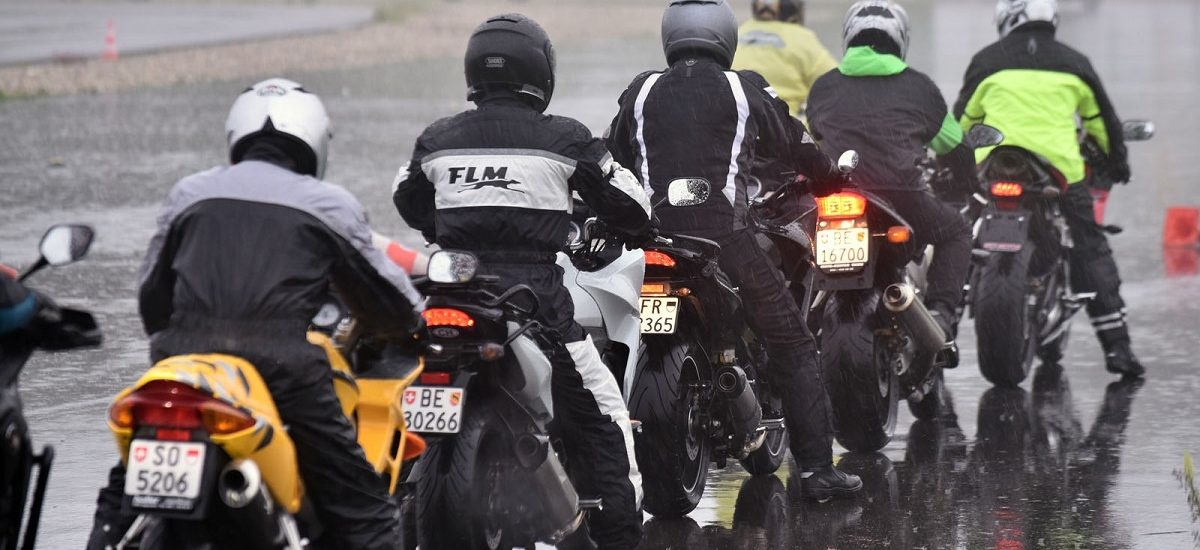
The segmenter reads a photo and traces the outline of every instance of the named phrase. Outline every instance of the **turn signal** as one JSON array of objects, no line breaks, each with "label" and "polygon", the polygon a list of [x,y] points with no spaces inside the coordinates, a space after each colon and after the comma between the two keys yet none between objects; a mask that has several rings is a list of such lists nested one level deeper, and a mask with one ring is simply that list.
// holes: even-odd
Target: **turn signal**
[{"label": "turn signal", "polygon": [[425,310],[422,314],[426,322],[426,325],[430,327],[447,326],[463,328],[472,328],[475,324],[474,319],[467,313],[457,309],[449,308],[432,308]]},{"label": "turn signal", "polygon": [[675,259],[669,255],[663,252],[654,250],[647,250],[645,253],[645,260],[646,266],[658,266],[668,268],[672,268],[676,267],[677,263]]},{"label": "turn signal", "polygon": [[818,213],[820,218],[836,219],[861,217],[865,212],[866,206],[866,198],[856,193],[842,192],[818,198]]},{"label": "turn signal", "polygon": [[908,242],[911,238],[911,230],[905,226],[892,226],[887,231],[887,239],[890,243],[901,244]]},{"label": "turn signal", "polygon": [[991,187],[991,194],[996,197],[1014,198],[1019,197],[1023,194],[1023,188],[1020,183],[1008,182],[994,182]]},{"label": "turn signal", "polygon": [[256,423],[255,419],[245,412],[219,401],[212,400],[200,406],[200,416],[205,429],[211,434],[232,434],[253,427]]}]

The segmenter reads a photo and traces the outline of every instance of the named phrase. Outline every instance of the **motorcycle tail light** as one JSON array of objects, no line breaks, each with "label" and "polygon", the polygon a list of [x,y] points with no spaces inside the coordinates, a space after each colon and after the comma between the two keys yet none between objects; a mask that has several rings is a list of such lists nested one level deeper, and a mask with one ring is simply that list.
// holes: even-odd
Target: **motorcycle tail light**
[{"label": "motorcycle tail light", "polygon": [[860,194],[849,192],[841,192],[818,198],[818,214],[819,218],[834,219],[856,218],[862,216],[866,209],[866,198]]},{"label": "motorcycle tail light", "polygon": [[1004,182],[1003,181],[993,183],[991,187],[991,193],[994,197],[1011,198],[1016,198],[1022,196],[1023,192],[1023,188],[1020,183],[1010,182]]},{"label": "motorcycle tail light", "polygon": [[419,382],[423,385],[449,385],[451,382],[451,374],[448,372],[423,372],[419,377]]},{"label": "motorcycle tail light", "polygon": [[902,244],[908,242],[911,238],[911,230],[905,226],[892,226],[887,231],[887,239],[890,243],[897,244]]},{"label": "motorcycle tail light", "polygon": [[451,308],[432,308],[425,310],[422,314],[428,327],[447,327],[470,328],[474,327],[475,321],[469,314],[460,310]]},{"label": "motorcycle tail light", "polygon": [[254,426],[257,421],[248,412],[217,399],[185,384],[167,380],[151,381],[112,405],[109,416],[114,425],[128,429],[136,427],[154,427],[167,439],[180,440],[179,431],[203,429],[213,434],[226,434],[238,432]]},{"label": "motorcycle tail light", "polygon": [[669,284],[665,283],[643,283],[641,289],[641,295],[646,296],[666,296],[669,294],[670,288]]},{"label": "motorcycle tail light", "polygon": [[677,263],[675,259],[666,253],[654,250],[647,250],[645,253],[645,260],[646,266],[656,266],[668,268],[672,268],[676,267]]}]

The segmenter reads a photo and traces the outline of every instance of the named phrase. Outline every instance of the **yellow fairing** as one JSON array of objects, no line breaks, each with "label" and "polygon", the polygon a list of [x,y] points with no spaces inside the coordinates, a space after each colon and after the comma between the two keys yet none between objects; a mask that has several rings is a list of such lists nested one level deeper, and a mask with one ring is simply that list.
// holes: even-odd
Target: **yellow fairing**
[{"label": "yellow fairing", "polygon": [[[294,445],[284,428],[267,386],[255,368],[248,362],[235,356],[215,354],[173,356],[157,363],[132,386],[117,396],[117,401],[151,381],[166,380],[188,385],[251,413],[257,421],[254,427],[231,434],[210,436],[212,441],[223,448],[231,458],[247,458],[259,465],[272,496],[292,514],[299,510],[303,493],[296,462]],[[131,430],[118,428],[110,420],[109,425],[116,437],[123,463],[127,460],[127,451],[132,435]]]}]

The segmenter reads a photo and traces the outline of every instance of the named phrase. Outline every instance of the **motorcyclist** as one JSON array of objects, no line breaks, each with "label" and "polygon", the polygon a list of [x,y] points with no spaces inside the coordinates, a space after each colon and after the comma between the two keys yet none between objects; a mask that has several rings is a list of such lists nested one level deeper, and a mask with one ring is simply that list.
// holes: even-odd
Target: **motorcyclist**
[{"label": "motorcyclist", "polygon": [[971,231],[960,212],[934,195],[919,166],[932,149],[941,164],[949,166],[955,185],[944,191],[961,199],[978,187],[972,150],[963,144],[963,133],[955,118],[951,115],[939,89],[929,77],[905,64],[910,32],[907,13],[900,5],[888,0],[864,0],[851,5],[843,24],[844,58],[838,69],[818,79],[809,98],[810,124],[815,135],[829,151],[858,150],[863,157],[854,177],[857,184],[888,201],[913,228],[918,251],[932,244],[935,249],[929,271],[925,304],[952,342],[971,256]]},{"label": "motorcyclist", "polygon": [[739,43],[732,65],[733,70],[749,70],[757,72],[769,82],[775,91],[788,105],[791,116],[801,116],[812,85],[822,75],[838,65],[813,31],[804,26],[805,0],[752,0],[753,19],[742,24],[738,29]]},{"label": "motorcyclist", "polygon": [[[250,86],[235,100],[225,126],[231,166],[213,168],[184,178],[169,192],[140,272],[139,311],[150,339],[152,360],[188,353],[229,353],[252,362],[268,386],[295,447],[306,493],[325,529],[321,547],[394,549],[399,536],[398,511],[383,480],[366,460],[334,392],[330,368],[323,350],[306,342],[307,327],[332,288],[368,331],[385,338],[409,335],[419,321],[419,298],[405,273],[374,246],[363,208],[344,188],[322,181],[332,131],[321,100],[297,83],[276,77]],[[100,494],[89,549],[109,548],[121,538],[133,518],[121,512],[124,470],[119,464],[110,472],[110,483]]]},{"label": "motorcyclist", "polygon": [[530,285],[540,296],[539,322],[558,332],[559,342],[545,350],[553,366],[551,383],[556,423],[565,443],[579,494],[602,500],[603,508],[588,515],[589,534],[601,548],[633,548],[639,544],[641,529],[641,481],[636,462],[628,412],[614,376],[603,363],[591,339],[574,319],[573,305],[554,257],[568,238],[573,191],[627,241],[639,244],[650,237],[649,202],[634,176],[614,161],[601,140],[594,138],[586,127],[571,118],[544,114],[555,88],[555,55],[549,37],[536,22],[520,14],[502,14],[486,20],[470,36],[464,61],[469,98],[478,108],[436,121],[418,137],[411,161],[401,168],[395,180],[394,203],[407,223],[444,248],[472,251],[482,262],[481,270],[500,277],[499,285],[506,288],[518,283]]},{"label": "motorcyclist", "polygon": [[[965,129],[982,122],[995,127],[1005,135],[1004,145],[1021,147],[1045,158],[1062,177],[1066,192],[1060,202],[1074,245],[1070,252],[1071,286],[1076,293],[1097,293],[1086,306],[1103,349],[1108,371],[1126,376],[1141,377],[1145,371],[1133,352],[1125,319],[1125,305],[1120,293],[1120,276],[1104,231],[1096,222],[1092,197],[1088,189],[1099,171],[1107,181],[1128,182],[1130,170],[1120,121],[1088,57],[1055,39],[1058,17],[1056,0],[998,0],[995,20],[1001,39],[977,53],[966,72],[955,111]],[[1106,162],[1089,168],[1080,153],[1077,120],[1107,155]],[[992,149],[979,149],[976,156],[981,163]]]},{"label": "motorcyclist", "polygon": [[780,160],[811,179],[816,190],[826,194],[840,188],[842,178],[829,158],[820,150],[799,120],[789,116],[787,104],[771,93],[767,83],[757,72],[728,70],[737,46],[737,24],[732,10],[724,0],[675,0],[664,10],[662,40],[669,68],[638,75],[619,99],[620,110],[609,129],[608,146],[619,163],[634,168],[649,195],[664,198],[671,181],[682,178],[704,179],[714,190],[705,204],[687,207],[664,206],[656,212],[664,232],[685,234],[715,240],[721,245],[720,266],[738,288],[752,328],[766,343],[770,360],[769,377],[785,398],[783,414],[791,436],[791,451],[803,473],[805,495],[820,499],[856,492],[863,486],[859,478],[841,472],[833,467],[831,413],[814,341],[801,310],[791,297],[782,274],[758,245],[747,223],[749,170],[757,156]]}]

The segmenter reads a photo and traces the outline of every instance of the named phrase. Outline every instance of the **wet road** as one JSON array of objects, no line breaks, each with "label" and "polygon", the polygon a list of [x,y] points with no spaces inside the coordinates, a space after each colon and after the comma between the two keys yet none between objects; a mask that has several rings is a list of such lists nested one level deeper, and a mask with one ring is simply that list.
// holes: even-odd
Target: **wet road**
[{"label": "wet road", "polygon": [[[1145,385],[1116,383],[1103,369],[1098,347],[1081,318],[1062,368],[1043,366],[1023,390],[990,390],[974,364],[973,328],[965,321],[962,337],[964,365],[947,376],[958,414],[957,429],[911,423],[906,411],[895,441],[878,455],[843,457],[845,467],[864,475],[868,489],[856,500],[813,506],[795,500],[786,473],[751,482],[735,470],[714,473],[705,499],[689,520],[647,523],[646,548],[1200,548],[1200,521],[1178,476],[1187,452],[1200,456],[1200,278],[1165,278],[1159,241],[1165,206],[1200,203],[1199,175],[1193,150],[1200,117],[1192,103],[1200,92],[1200,5],[1190,0],[1063,1],[1063,36],[1091,55],[1123,117],[1156,119],[1160,132],[1153,142],[1131,145],[1135,184],[1116,190],[1108,220],[1128,229],[1112,242],[1122,268],[1135,344],[1150,372]],[[88,261],[38,277],[34,283],[64,303],[95,310],[108,334],[104,350],[37,357],[21,378],[35,442],[55,445],[58,451],[41,538],[44,548],[78,548],[86,537],[95,492],[116,455],[103,421],[108,399],[146,368],[145,344],[135,312],[134,271],[151,232],[156,206],[175,179],[223,159],[221,128],[229,103],[245,81],[135,92],[0,102],[0,251],[8,264],[29,262],[42,229],[53,222],[76,221],[95,224],[100,237]],[[416,242],[390,208],[389,183],[419,131],[433,119],[464,107],[459,60],[450,59],[294,76],[324,97],[337,127],[328,177],[349,187],[365,203],[379,230]],[[612,115],[616,97],[634,74],[661,64],[655,37],[560,50],[560,82],[552,111],[577,117],[600,131]],[[913,65],[929,71],[952,99],[971,53],[992,39],[991,2],[942,1],[912,4],[914,27]],[[817,2],[811,17],[827,44],[836,44],[840,10]]]}]

